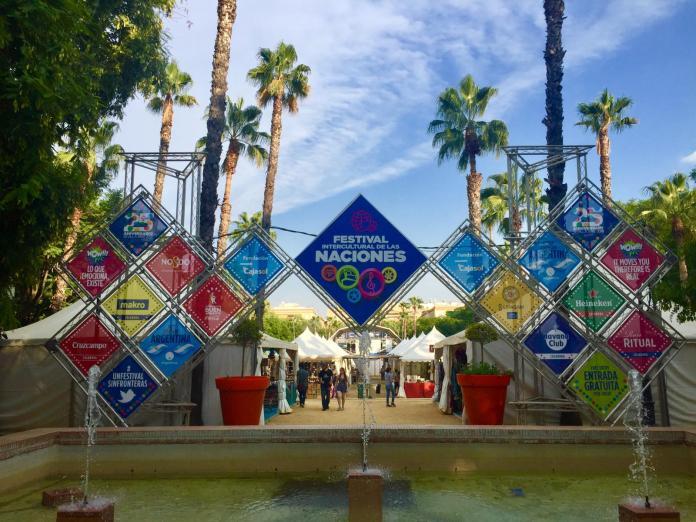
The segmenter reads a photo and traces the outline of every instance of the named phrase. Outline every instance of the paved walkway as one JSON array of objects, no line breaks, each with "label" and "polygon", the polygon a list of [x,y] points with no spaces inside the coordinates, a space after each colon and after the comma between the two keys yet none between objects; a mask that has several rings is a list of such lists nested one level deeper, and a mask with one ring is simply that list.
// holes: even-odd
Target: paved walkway
[{"label": "paved walkway", "polygon": [[[434,403],[429,399],[397,399],[395,407],[386,408],[386,402],[384,398],[368,399],[369,411],[372,411],[377,425],[394,425],[399,424],[418,425],[461,425],[461,419],[452,415],[442,414]],[[351,425],[362,424],[362,401],[354,397],[347,399],[344,411],[338,411],[336,400],[332,400],[328,411],[322,411],[320,399],[307,399],[305,408],[300,408],[298,403],[292,407],[293,413],[285,415],[276,415],[268,421],[268,425]]]}]

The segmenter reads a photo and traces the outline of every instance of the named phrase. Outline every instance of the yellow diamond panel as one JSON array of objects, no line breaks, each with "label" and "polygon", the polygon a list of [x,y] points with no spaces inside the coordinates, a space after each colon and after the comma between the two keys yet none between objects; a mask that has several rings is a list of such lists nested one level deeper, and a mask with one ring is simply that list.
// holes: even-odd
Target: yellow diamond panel
[{"label": "yellow diamond panel", "polygon": [[127,280],[121,287],[104,302],[103,307],[123,329],[127,333],[132,336],[136,333],[164,307],[162,301],[153,294],[142,279],[136,275]]},{"label": "yellow diamond panel", "polygon": [[511,273],[506,271],[501,279],[481,300],[481,305],[502,325],[511,333],[516,333],[522,326],[541,305],[541,299],[534,293],[521,281]]}]

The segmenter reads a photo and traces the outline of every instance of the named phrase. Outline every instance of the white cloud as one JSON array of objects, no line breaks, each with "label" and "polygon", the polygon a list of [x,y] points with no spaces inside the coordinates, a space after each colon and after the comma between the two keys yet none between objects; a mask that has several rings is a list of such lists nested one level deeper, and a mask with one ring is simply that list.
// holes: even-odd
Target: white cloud
[{"label": "white cloud", "polygon": [[681,162],[688,164],[696,164],[696,150],[691,153],[681,158]]},{"label": "white cloud", "polygon": [[[545,25],[540,1],[510,2],[506,0],[412,0],[353,0],[346,2],[311,0],[270,0],[266,2],[240,2],[232,42],[229,94],[253,102],[253,89],[245,80],[246,71],[255,64],[258,47],[274,47],[280,39],[295,44],[301,62],[311,66],[312,95],[302,103],[298,115],[284,115],[279,169],[274,209],[279,213],[343,191],[396,178],[424,164],[434,164],[434,155],[425,132],[428,120],[432,119],[436,94],[470,72],[479,83],[498,86],[500,95],[492,101],[489,117],[502,117],[544,83],[543,49]],[[672,13],[678,0],[597,0],[593,2],[567,3],[568,14],[564,27],[564,45],[567,49],[566,68],[578,70],[618,49],[643,28]],[[190,10],[193,26],[187,30],[185,19],[172,22],[172,52],[196,82],[195,92],[204,107],[209,96],[210,60],[215,24],[214,1]],[[236,211],[259,209],[263,191],[263,173],[242,161],[234,185]],[[199,114],[176,114],[174,133],[178,150],[186,150],[206,130]],[[130,149],[157,148],[157,132],[148,128],[148,147],[139,142]],[[268,110],[262,125],[269,126]],[[696,152],[684,158],[696,159]]]}]

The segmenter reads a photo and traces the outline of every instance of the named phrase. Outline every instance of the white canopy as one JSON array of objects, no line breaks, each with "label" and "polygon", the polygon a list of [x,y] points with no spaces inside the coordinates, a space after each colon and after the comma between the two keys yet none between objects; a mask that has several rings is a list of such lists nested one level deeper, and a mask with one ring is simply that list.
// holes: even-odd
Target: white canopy
[{"label": "white canopy", "polygon": [[467,339],[464,329],[456,334],[446,337],[435,344],[434,346],[436,350],[449,346],[457,345],[466,343]]},{"label": "white canopy", "polygon": [[261,342],[261,348],[278,349],[278,350],[283,349],[294,351],[298,350],[298,346],[296,343],[284,341],[271,336],[263,332],[263,336]]},{"label": "white canopy", "polygon": [[426,335],[421,334],[418,341],[411,345],[400,357],[402,362],[425,362],[434,360],[434,352],[430,352],[430,347],[434,345],[446,337],[434,327],[433,327],[430,332]]},{"label": "white canopy", "polygon": [[78,301],[41,320],[26,326],[6,332],[7,340],[0,343],[4,345],[19,345],[24,344],[37,346],[41,346],[50,339],[62,328],[77,315],[85,306],[83,302]]},{"label": "white canopy", "polygon": [[300,358],[300,360],[323,361],[333,361],[338,357],[342,357],[346,353],[342,350],[343,354],[338,353],[333,347],[318,336],[314,335],[307,327],[293,342],[297,345]]},{"label": "white canopy", "polygon": [[405,353],[409,351],[413,346],[425,338],[425,333],[421,333],[418,337],[412,338],[406,341],[404,344],[400,344],[388,354],[388,357],[401,357]]}]

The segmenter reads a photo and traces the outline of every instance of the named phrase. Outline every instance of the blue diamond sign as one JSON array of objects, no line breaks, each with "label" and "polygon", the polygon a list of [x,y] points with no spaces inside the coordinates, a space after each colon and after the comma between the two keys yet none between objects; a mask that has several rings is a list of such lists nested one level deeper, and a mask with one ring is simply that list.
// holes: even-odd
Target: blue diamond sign
[{"label": "blue diamond sign", "polygon": [[550,291],[555,292],[559,286],[568,276],[580,262],[579,258],[551,232],[545,231],[530,247],[521,258],[519,262],[524,268]]},{"label": "blue diamond sign", "polygon": [[296,261],[313,280],[328,293],[339,306],[359,325],[365,324],[370,318],[425,261],[425,256],[378,211],[367,199],[360,195],[303,251],[297,256]]},{"label": "blue diamond sign", "polygon": [[121,418],[126,419],[159,387],[155,381],[132,356],[128,355],[101,380],[98,387],[99,392],[118,414]]},{"label": "blue diamond sign", "polygon": [[552,312],[524,341],[525,346],[531,351],[554,372],[558,375],[562,374],[587,345],[587,341],[569,324],[568,320],[556,312]]},{"label": "blue diamond sign", "polygon": [[619,223],[619,219],[593,196],[584,191],[578,198],[557,220],[557,225],[566,232],[585,249],[591,252]]},{"label": "blue diamond sign", "polygon": [[440,266],[469,294],[473,293],[493,271],[500,264],[496,257],[492,255],[486,246],[475,236],[471,232],[467,232],[453,245],[439,262]]},{"label": "blue diamond sign", "polygon": [[201,348],[201,341],[188,329],[181,322],[177,317],[170,315],[139,343],[140,348],[145,354],[164,375],[169,378]]},{"label": "blue diamond sign", "polygon": [[128,207],[113,221],[109,227],[110,232],[123,244],[126,249],[136,256],[138,256],[160,237],[168,227],[167,225],[151,207],[142,199],[138,199]]},{"label": "blue diamond sign", "polygon": [[224,263],[224,267],[244,288],[252,296],[257,294],[261,288],[267,284],[285,265],[271,252],[267,245],[254,235]]}]

